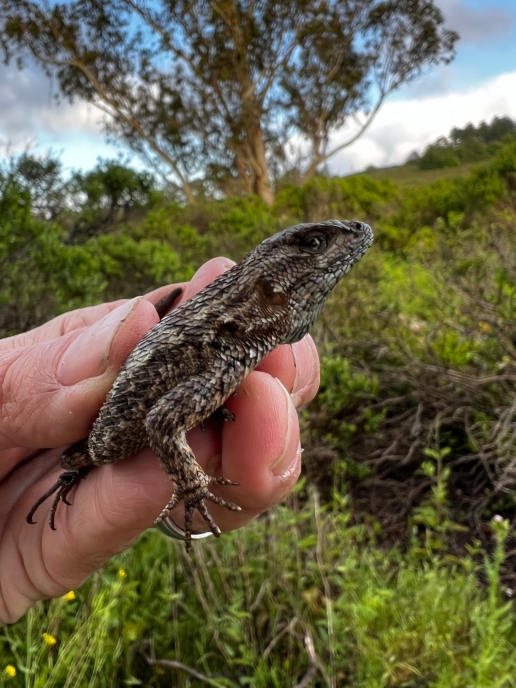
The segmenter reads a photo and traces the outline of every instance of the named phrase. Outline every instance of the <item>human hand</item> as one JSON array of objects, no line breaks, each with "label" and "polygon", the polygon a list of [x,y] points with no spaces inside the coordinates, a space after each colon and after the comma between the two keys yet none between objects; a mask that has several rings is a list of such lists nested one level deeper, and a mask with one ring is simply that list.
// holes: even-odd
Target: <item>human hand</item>
[{"label": "human hand", "polygon": [[[73,507],[60,504],[56,514],[56,532],[48,528],[49,503],[44,503],[35,514],[36,525],[28,525],[25,519],[33,503],[53,484],[61,472],[60,457],[64,447],[86,436],[119,369],[136,344],[159,319],[153,304],[171,289],[166,286],[131,301],[122,300],[67,313],[34,330],[0,342],[0,624],[15,622],[38,600],[61,595],[81,585],[103,563],[132,544],[143,530],[150,527],[171,496],[173,487],[149,449],[125,460],[93,470],[70,495]],[[213,492],[225,499],[239,504],[243,510],[236,513],[210,503],[209,509],[222,531],[241,527],[286,496],[298,479],[301,455],[296,407],[308,403],[316,393],[319,379],[318,357],[309,335],[295,345],[278,347],[249,375],[227,405],[237,419],[222,426],[208,422],[206,433],[197,428],[188,434],[188,441],[200,464],[209,475],[221,474],[239,483],[239,487],[213,485]],[[227,259],[217,258],[206,263],[184,287],[181,301],[191,297],[232,264]],[[183,507],[179,505],[173,519],[180,527],[183,522]],[[196,512],[193,530],[204,531],[205,524]]]}]

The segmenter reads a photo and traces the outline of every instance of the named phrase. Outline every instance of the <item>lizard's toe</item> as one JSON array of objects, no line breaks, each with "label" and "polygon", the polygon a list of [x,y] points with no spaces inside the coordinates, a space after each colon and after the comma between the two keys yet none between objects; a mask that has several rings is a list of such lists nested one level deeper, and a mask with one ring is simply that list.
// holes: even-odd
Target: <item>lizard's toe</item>
[{"label": "lizard's toe", "polygon": [[208,479],[209,483],[224,485],[239,486],[239,483],[228,479],[221,476],[217,477],[208,476]]},{"label": "lizard's toe", "polygon": [[53,494],[55,493],[55,497],[50,511],[49,524],[51,529],[55,531],[55,515],[59,502],[61,501],[68,505],[72,504],[67,500],[67,496],[74,486],[80,482],[91,470],[92,466],[84,466],[79,468],[68,470],[62,473],[52,487],[40,497],[31,509],[25,520],[30,524],[34,524],[33,517],[36,511],[43,502]]},{"label": "lizard's toe", "polygon": [[208,510],[203,499],[196,507],[199,512],[202,516],[209,527],[214,536],[220,537],[221,533],[220,529],[214,521],[211,515]]},{"label": "lizard's toe", "polygon": [[206,498],[215,503],[228,509],[232,511],[241,511],[241,507],[233,503],[234,502],[227,501],[208,492],[206,495]]},{"label": "lizard's toe", "polygon": [[167,517],[171,516],[171,512],[177,504],[184,499],[184,495],[182,490],[176,488],[173,494],[171,499],[159,515],[155,520],[155,525],[157,525],[163,521]]}]

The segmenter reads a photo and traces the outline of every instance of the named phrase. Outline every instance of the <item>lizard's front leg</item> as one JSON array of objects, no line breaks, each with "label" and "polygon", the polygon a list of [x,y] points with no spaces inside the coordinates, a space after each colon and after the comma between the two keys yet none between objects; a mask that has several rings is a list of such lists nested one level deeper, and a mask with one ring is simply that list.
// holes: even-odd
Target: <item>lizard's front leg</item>
[{"label": "lizard's front leg", "polygon": [[212,533],[218,537],[221,532],[208,511],[205,500],[208,500],[232,510],[240,510],[239,506],[216,496],[209,491],[209,484],[237,485],[238,484],[223,477],[212,477],[207,475],[196,461],[195,456],[186,440],[186,432],[198,424],[220,407],[241,380],[241,375],[236,373],[229,375],[220,384],[220,389],[213,389],[213,379],[206,375],[195,376],[164,395],[148,413],[145,423],[150,444],[165,471],[175,483],[175,488],[171,499],[158,517],[156,523],[160,522],[171,514],[172,509],[183,500],[185,505],[185,521],[184,528],[186,550],[190,550],[192,521],[195,508],[199,511],[208,525]]}]

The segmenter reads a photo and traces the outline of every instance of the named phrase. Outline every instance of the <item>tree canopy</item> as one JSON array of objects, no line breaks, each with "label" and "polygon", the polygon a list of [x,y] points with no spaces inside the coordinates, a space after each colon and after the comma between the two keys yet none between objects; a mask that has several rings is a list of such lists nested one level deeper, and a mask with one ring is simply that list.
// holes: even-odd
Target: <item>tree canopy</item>
[{"label": "tree canopy", "polygon": [[[239,190],[260,195],[267,203],[273,202],[272,179],[295,165],[304,180],[349,141],[332,145],[332,134],[351,117],[360,119],[357,136],[367,127],[388,94],[420,74],[428,66],[450,61],[458,35],[445,28],[442,14],[432,0],[188,0],[77,0],[59,3],[46,0],[1,0],[4,14],[0,36],[7,62],[15,56],[22,67],[30,57],[56,79],[62,97],[89,101],[106,113],[104,125],[107,132],[147,158],[192,203],[199,192],[218,193]],[[293,156],[293,140],[303,155]]]}]

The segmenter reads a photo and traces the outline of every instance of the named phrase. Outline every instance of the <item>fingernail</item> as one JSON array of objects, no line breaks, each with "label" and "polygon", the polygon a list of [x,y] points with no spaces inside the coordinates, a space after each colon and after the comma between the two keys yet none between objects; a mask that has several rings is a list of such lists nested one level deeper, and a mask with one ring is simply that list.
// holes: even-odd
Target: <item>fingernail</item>
[{"label": "fingernail", "polygon": [[285,436],[284,448],[280,456],[271,466],[271,472],[275,477],[285,476],[297,469],[301,455],[301,447],[299,442],[298,425],[298,417],[296,409],[292,402],[291,398],[288,391],[283,385],[279,379],[275,378],[276,383],[279,385],[285,396],[285,402],[287,405],[287,425],[284,436]]},{"label": "fingernail", "polygon": [[[296,409],[298,409],[306,403],[306,398],[311,399],[315,394],[319,385],[319,373],[318,356],[315,344],[312,339],[310,337],[293,344],[291,348],[296,374],[290,395]],[[301,346],[307,346],[313,349],[312,355],[307,356],[303,356],[301,362],[299,354]],[[306,381],[301,387],[302,380]],[[305,368],[310,365],[309,371]]]},{"label": "fingernail", "polygon": [[136,307],[141,297],[137,297],[120,306],[93,325],[83,330],[70,345],[64,354],[57,372],[57,378],[60,383],[66,386],[74,385],[86,379],[100,375],[107,369],[109,353],[112,341],[123,323],[132,313]]}]

